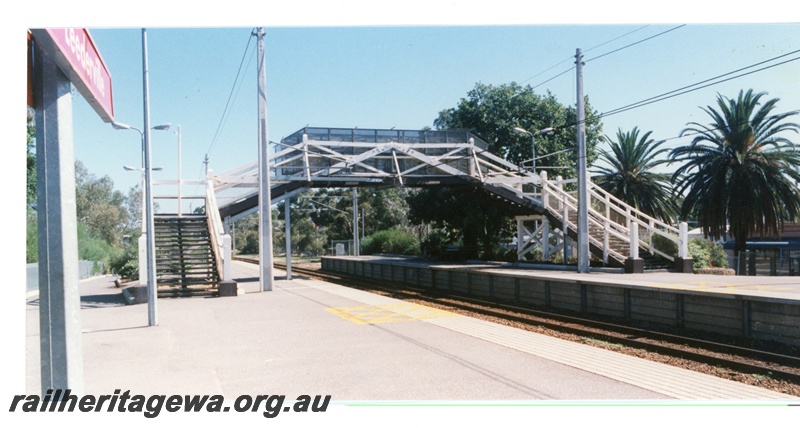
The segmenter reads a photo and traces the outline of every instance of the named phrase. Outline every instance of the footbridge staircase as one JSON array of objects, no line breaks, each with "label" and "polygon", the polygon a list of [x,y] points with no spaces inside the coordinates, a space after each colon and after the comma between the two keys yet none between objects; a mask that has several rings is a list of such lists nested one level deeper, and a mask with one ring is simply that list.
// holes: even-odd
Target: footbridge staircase
[{"label": "footbridge staircase", "polygon": [[[568,259],[577,237],[577,200],[572,188],[576,187],[576,180],[549,179],[546,173],[535,174],[489,152],[488,145],[471,132],[464,130],[404,130],[323,128],[306,127],[271,145],[277,149],[270,157],[271,196],[273,204],[309,188],[396,186],[424,187],[468,185],[477,187],[492,195],[500,202],[513,206],[518,214],[517,253],[521,261],[538,248],[544,261],[558,254]],[[590,249],[596,264],[629,268],[634,271],[647,260],[660,260],[661,267],[684,269],[688,250],[686,224],[670,225],[644,214],[611,195],[589,180],[587,184],[590,197],[588,215]],[[258,205],[258,168],[256,162],[209,178],[219,215],[223,219],[232,220],[255,211]]]},{"label": "footbridge staircase", "polygon": [[[232,275],[230,267],[231,253],[231,238],[225,232],[216,201],[214,189],[215,180],[153,180],[155,205],[157,209],[154,215],[155,267],[156,288],[159,297],[206,296],[215,296],[219,294],[220,284],[226,281],[231,283]],[[148,285],[147,268],[146,241],[147,230],[146,222],[142,223],[142,234],[139,240],[139,285]],[[188,186],[204,188],[204,194],[178,196],[182,192],[169,193],[178,186]],[[145,207],[144,194],[141,207]]]}]

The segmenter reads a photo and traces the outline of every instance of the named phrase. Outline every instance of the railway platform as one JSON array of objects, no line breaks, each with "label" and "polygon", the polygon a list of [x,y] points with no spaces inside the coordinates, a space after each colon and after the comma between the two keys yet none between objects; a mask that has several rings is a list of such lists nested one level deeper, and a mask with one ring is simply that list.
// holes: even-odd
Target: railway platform
[{"label": "railway platform", "polygon": [[800,277],[736,276],[704,275],[663,272],[624,274],[599,270],[581,275],[566,267],[550,266],[548,270],[515,263],[434,263],[403,256],[380,256],[340,257],[328,256],[322,258],[322,270],[344,273],[387,282],[484,298],[515,302],[567,311],[604,316],[674,329],[749,339],[765,340],[800,347]]},{"label": "railway platform", "polygon": [[[85,393],[106,394],[122,387],[138,394],[220,394],[229,397],[245,394],[330,394],[334,402],[365,401],[467,400],[605,402],[609,400],[651,402],[670,400],[713,400],[800,403],[800,398],[508,327],[295,275],[291,281],[277,280],[272,292],[259,292],[257,266],[234,261],[235,278],[244,293],[236,297],[159,299],[159,326],[147,327],[147,305],[125,305],[110,276],[82,283],[81,319]],[[38,308],[34,295],[27,303],[27,393],[39,393]]]}]

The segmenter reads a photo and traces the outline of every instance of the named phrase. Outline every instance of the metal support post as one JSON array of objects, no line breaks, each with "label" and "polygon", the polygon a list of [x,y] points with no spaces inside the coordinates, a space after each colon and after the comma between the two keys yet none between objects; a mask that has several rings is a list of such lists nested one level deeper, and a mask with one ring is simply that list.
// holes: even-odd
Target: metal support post
[{"label": "metal support post", "polygon": [[291,229],[290,202],[290,199],[291,198],[287,197],[284,202],[285,206],[285,238],[286,276],[286,280],[292,280],[291,262],[292,254]]},{"label": "metal support post", "polygon": [[267,111],[266,96],[266,77],[264,47],[264,28],[260,26],[257,30],[257,50],[258,88],[257,92],[258,102],[258,117],[259,159],[258,163],[259,183],[259,248],[260,281],[261,291],[271,291],[273,283],[273,273],[272,228],[269,159]]},{"label": "metal support post", "polygon": [[353,252],[354,256],[360,256],[360,245],[358,231],[358,201],[357,188],[353,188],[353,242],[354,248]]},{"label": "metal support post", "polygon": [[147,38],[146,29],[142,28],[142,35],[143,81],[144,129],[143,134],[144,138],[145,182],[146,216],[147,232],[146,236],[147,258],[148,326],[154,326],[158,325],[157,308],[155,245],[154,210],[152,188],[152,168],[150,142],[149,94],[149,72],[147,56]]},{"label": "metal support post", "polygon": [[577,271],[580,273],[588,273],[590,268],[589,259],[588,216],[588,209],[589,199],[587,181],[585,118],[585,112],[583,86],[583,58],[582,51],[579,47],[576,52],[577,100],[577,122],[578,172],[578,200],[577,241],[578,249],[577,253],[578,263]]},{"label": "metal support post", "polygon": [[80,315],[80,295],[78,285],[78,252],[72,117],[71,83],[59,68],[54,60],[36,45],[35,51],[35,88],[36,126],[38,231],[39,277],[39,310],[42,396],[49,389],[70,389],[78,395],[83,388],[83,366]]}]

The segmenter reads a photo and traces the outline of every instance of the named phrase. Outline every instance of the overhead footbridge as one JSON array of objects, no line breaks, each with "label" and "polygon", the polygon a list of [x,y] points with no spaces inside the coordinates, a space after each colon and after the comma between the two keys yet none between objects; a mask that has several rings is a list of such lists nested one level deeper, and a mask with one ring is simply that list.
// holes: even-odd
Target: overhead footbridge
[{"label": "overhead footbridge", "polygon": [[[475,186],[494,196],[497,202],[511,206],[518,215],[518,255],[521,259],[535,248],[541,248],[545,259],[558,252],[568,252],[572,242],[577,239],[577,198],[563,186],[576,180],[548,180],[545,171],[538,175],[489,152],[487,144],[469,130],[413,130],[305,127],[276,143],[272,142],[278,151],[270,155],[269,171],[271,183],[271,198],[274,203],[310,188],[406,186],[410,187]],[[607,266],[625,266],[628,259],[640,259],[639,247],[645,257],[658,255],[660,259],[681,264],[688,252],[685,224],[676,227],[646,215],[620,201],[589,181],[589,239],[591,252]],[[254,212],[258,206],[258,163],[254,163],[211,177],[220,217],[229,221]],[[678,250],[676,254],[664,251],[655,245],[654,236],[660,236],[673,243]]]}]

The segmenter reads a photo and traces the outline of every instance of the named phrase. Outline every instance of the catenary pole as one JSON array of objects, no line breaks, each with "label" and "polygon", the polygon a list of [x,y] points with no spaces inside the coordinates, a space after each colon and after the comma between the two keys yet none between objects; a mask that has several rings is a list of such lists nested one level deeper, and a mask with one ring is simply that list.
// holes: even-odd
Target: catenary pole
[{"label": "catenary pole", "polygon": [[292,255],[291,228],[290,203],[290,197],[285,198],[285,240],[286,274],[286,280],[291,280],[292,278],[291,261]]},{"label": "catenary pole", "polygon": [[143,134],[144,138],[145,186],[146,212],[145,212],[147,228],[146,241],[147,274],[148,282],[147,286],[148,300],[148,326],[158,326],[157,311],[157,295],[155,251],[155,242],[154,213],[151,176],[152,168],[150,141],[149,82],[149,72],[147,48],[147,36],[146,29],[142,28],[142,35],[143,92],[144,126]]},{"label": "catenary pole", "polygon": [[577,269],[578,273],[586,273],[590,272],[589,257],[588,218],[588,205],[589,201],[588,197],[587,178],[585,120],[585,112],[583,82],[583,58],[582,51],[579,47],[576,51],[576,75],[577,79],[576,86],[576,105],[577,115],[578,179],[578,195],[577,254],[578,264]]},{"label": "catenary pole", "polygon": [[360,256],[360,246],[358,228],[359,228],[358,221],[358,202],[357,187],[354,187],[353,190],[353,242],[354,247],[353,256]]},{"label": "catenary pole", "polygon": [[258,86],[257,90],[258,104],[258,128],[259,160],[258,164],[259,178],[259,251],[260,281],[261,291],[271,291],[273,284],[272,224],[271,211],[271,204],[269,164],[267,114],[266,89],[266,76],[264,46],[264,38],[265,34],[264,27],[258,27],[256,32],[257,40],[257,72]]}]

